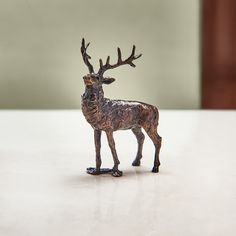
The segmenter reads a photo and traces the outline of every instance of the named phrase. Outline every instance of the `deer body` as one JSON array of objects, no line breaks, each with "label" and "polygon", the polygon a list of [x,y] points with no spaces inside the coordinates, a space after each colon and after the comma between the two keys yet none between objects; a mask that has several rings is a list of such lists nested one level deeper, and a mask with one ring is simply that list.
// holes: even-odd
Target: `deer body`
[{"label": "deer body", "polygon": [[[153,172],[158,172],[160,163],[159,158],[159,153],[161,145],[161,137],[158,135],[157,130],[159,116],[158,109],[154,106],[144,103],[135,101],[115,100],[105,98],[102,86],[104,84],[111,84],[115,79],[107,77],[103,77],[103,74],[106,70],[114,68],[124,64],[128,64],[135,67],[132,61],[140,57],[142,55],[135,56],[135,47],[133,47],[131,56],[122,62],[120,49],[118,47],[118,62],[114,65],[110,65],[108,56],[105,66],[100,58],[100,68],[97,74],[94,71],[92,66],[89,61],[90,57],[87,53],[86,50],[89,44],[85,48],[85,43],[83,38],[82,43],[81,50],[84,62],[88,66],[90,74],[83,77],[85,85],[85,92],[82,96],[82,111],[87,121],[94,128],[94,137],[96,153],[96,168],[87,168],[87,172],[94,175],[111,172],[113,176],[117,177],[122,176],[122,172],[118,168],[119,162],[115,147],[115,143],[113,137],[113,132],[117,130],[124,130],[131,129],[138,141],[138,151],[135,159],[132,164],[134,166],[139,166],[142,155],[142,151],[144,139],[144,135],[141,130],[142,127],[152,140],[156,148],[154,162]],[[112,154],[114,162],[114,167],[111,169],[107,169],[101,168],[101,158],[100,154],[101,142],[101,134],[102,130],[106,133],[108,141]]]},{"label": "deer body", "polygon": [[[142,127],[146,122],[150,122],[156,124],[158,123],[158,110],[154,107],[144,103],[134,101],[116,100],[112,100],[107,98],[103,98],[99,100],[92,95],[92,99],[86,97],[86,92],[82,97],[82,110],[85,117],[89,124],[95,129],[101,130],[105,131],[111,129],[114,131],[131,129],[137,127]],[[150,116],[150,112],[152,115],[152,111],[156,116]]]}]

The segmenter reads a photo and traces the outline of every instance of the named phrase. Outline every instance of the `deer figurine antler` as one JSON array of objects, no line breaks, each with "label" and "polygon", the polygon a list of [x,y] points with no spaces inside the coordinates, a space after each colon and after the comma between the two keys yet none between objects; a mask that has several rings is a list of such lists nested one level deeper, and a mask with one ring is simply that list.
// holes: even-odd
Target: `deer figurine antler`
[{"label": "deer figurine antler", "polygon": [[[134,166],[140,166],[140,161],[142,157],[143,142],[145,137],[141,129],[143,128],[154,143],[155,149],[154,165],[151,172],[158,172],[160,163],[159,158],[159,153],[160,151],[162,138],[158,135],[157,130],[159,116],[158,109],[151,105],[142,102],[118,100],[112,100],[104,97],[103,84],[109,84],[115,81],[115,78],[103,77],[103,75],[107,70],[116,68],[122,65],[128,65],[135,67],[133,61],[141,57],[143,54],[135,55],[135,46],[133,46],[131,55],[123,61],[120,48],[117,49],[118,53],[118,60],[116,64],[111,65],[109,55],[104,65],[102,59],[99,60],[100,67],[97,74],[95,73],[93,67],[89,61],[92,58],[87,54],[88,42],[87,46],[82,38],[81,51],[84,62],[89,70],[89,74],[83,77],[85,86],[85,92],[82,96],[82,111],[87,121],[94,128],[94,136],[96,155],[96,167],[87,168],[87,173],[94,175],[97,175],[105,173],[110,173],[116,177],[122,176],[122,172],[118,168],[119,164],[120,164],[115,147],[115,144],[113,136],[113,132],[117,130],[122,130],[131,129],[137,139],[138,145],[138,149],[136,157],[132,164]],[[106,168],[101,168],[101,157],[100,153],[101,143],[101,134],[103,130],[105,132],[107,137],[109,146],[114,160],[114,165],[112,169]]]},{"label": "deer figurine antler", "polygon": [[131,55],[126,60],[122,61],[121,55],[121,51],[119,47],[117,48],[118,54],[118,60],[116,64],[112,65],[109,64],[110,58],[110,56],[107,57],[106,63],[104,66],[101,58],[99,61],[100,63],[100,68],[98,72],[99,75],[102,76],[106,70],[111,69],[113,69],[119,66],[127,64],[133,67],[137,67],[133,64],[133,60],[135,60],[142,56],[142,54],[135,56],[135,46],[134,44]]}]

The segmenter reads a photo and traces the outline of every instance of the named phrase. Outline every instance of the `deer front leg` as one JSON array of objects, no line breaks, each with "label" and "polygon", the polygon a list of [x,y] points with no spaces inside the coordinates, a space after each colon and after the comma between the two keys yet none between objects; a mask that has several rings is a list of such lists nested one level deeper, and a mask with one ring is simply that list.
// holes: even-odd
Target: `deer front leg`
[{"label": "deer front leg", "polygon": [[101,148],[101,130],[98,130],[94,129],[94,139],[96,155],[96,168],[91,167],[87,168],[87,173],[94,175],[96,175],[100,174],[101,160],[100,150]]},{"label": "deer front leg", "polygon": [[102,163],[101,160],[101,156],[100,152],[101,148],[101,130],[96,130],[95,128],[94,133],[94,140],[95,144],[96,160],[96,168],[99,172],[100,171],[101,163]]},{"label": "deer front leg", "polygon": [[96,155],[96,168],[92,167],[87,168],[87,172],[88,174],[97,175],[107,173],[111,173],[112,170],[107,168],[100,168],[101,166],[101,157],[100,153],[101,147],[101,130],[96,130],[95,128],[94,133],[94,139]]},{"label": "deer front leg", "polygon": [[116,154],[115,144],[113,136],[113,131],[111,130],[107,130],[109,131],[106,131],[107,138],[109,146],[110,147],[114,162],[114,166],[112,170],[112,174],[114,177],[118,177],[122,176],[123,172],[118,170],[118,166],[120,163],[120,161],[118,159],[117,152]]}]

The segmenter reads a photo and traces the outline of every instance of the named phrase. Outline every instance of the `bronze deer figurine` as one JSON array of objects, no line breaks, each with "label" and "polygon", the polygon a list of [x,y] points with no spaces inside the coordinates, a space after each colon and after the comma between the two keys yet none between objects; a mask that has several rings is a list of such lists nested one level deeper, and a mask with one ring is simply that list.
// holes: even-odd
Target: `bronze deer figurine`
[{"label": "bronze deer figurine", "polygon": [[[116,64],[110,64],[110,57],[108,56],[105,64],[104,65],[102,59],[99,59],[100,67],[97,73],[95,73],[92,65],[88,60],[92,58],[87,54],[87,50],[89,43],[86,46],[84,38],[82,40],[81,51],[84,63],[89,68],[89,74],[83,77],[85,86],[85,92],[82,96],[82,111],[87,121],[94,128],[94,136],[96,155],[96,168],[87,168],[87,173],[94,175],[97,175],[105,173],[111,173],[113,176],[118,177],[122,176],[122,172],[117,168],[120,163],[118,158],[113,137],[113,132],[117,130],[124,130],[131,129],[137,139],[138,145],[138,149],[136,157],[132,164],[134,166],[140,166],[140,161],[142,157],[142,152],[144,140],[145,137],[141,130],[142,127],[154,143],[155,147],[155,152],[154,165],[151,172],[158,172],[160,163],[159,158],[159,153],[160,151],[162,138],[158,135],[157,130],[159,116],[158,109],[151,105],[136,101],[112,100],[104,97],[103,84],[110,84],[116,80],[113,78],[103,76],[107,70],[116,68],[122,65],[129,65],[133,67],[136,67],[132,62],[142,56],[143,54],[135,55],[135,46],[133,46],[131,55],[126,59],[122,61],[121,51],[118,47],[118,60]],[[112,169],[106,168],[101,168],[101,157],[100,153],[101,143],[101,135],[102,131],[105,131],[114,161],[114,165]]]}]

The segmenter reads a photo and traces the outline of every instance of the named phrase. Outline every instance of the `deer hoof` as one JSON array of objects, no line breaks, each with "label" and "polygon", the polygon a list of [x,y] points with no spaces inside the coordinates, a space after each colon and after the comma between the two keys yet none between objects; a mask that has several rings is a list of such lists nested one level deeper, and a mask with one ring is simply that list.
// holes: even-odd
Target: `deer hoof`
[{"label": "deer hoof", "polygon": [[95,168],[91,167],[90,167],[88,168],[87,169],[87,173],[93,175],[99,175],[100,173],[100,171]]},{"label": "deer hoof", "polygon": [[118,170],[119,169],[115,170],[112,170],[112,176],[117,177],[121,177],[123,174],[123,172]]},{"label": "deer hoof", "polygon": [[140,160],[134,160],[132,164],[132,166],[140,166]]},{"label": "deer hoof", "polygon": [[152,170],[153,173],[158,173],[159,171],[159,167],[158,166],[154,166]]}]

